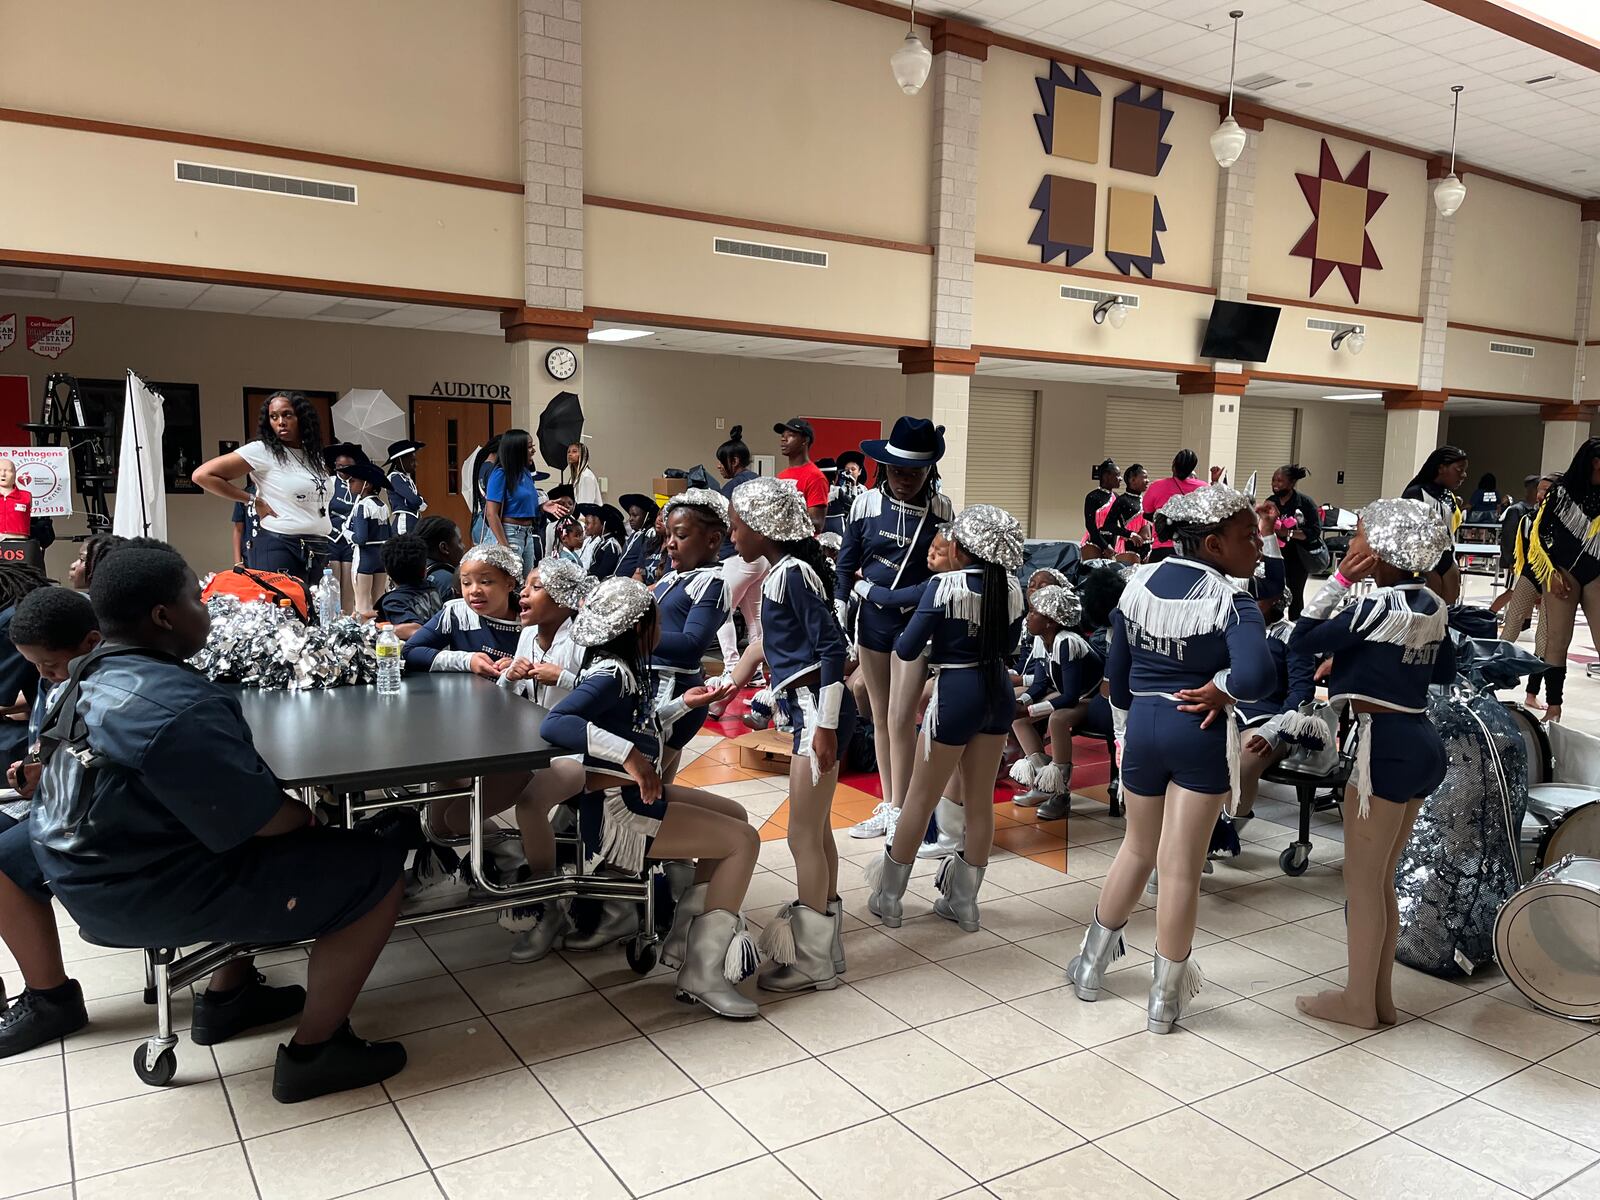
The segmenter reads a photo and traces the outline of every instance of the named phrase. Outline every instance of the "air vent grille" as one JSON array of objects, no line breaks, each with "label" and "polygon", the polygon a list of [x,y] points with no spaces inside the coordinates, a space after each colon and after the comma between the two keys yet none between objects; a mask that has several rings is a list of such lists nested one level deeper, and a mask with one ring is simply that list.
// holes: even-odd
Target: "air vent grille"
[{"label": "air vent grille", "polygon": [[1140,307],[1140,300],[1139,296],[1122,293],[1099,291],[1063,285],[1060,289],[1060,295],[1062,299],[1088,302],[1094,304],[1118,297],[1126,308],[1135,309]]},{"label": "air vent grille", "polygon": [[1241,88],[1252,91],[1261,91],[1286,82],[1285,78],[1270,73],[1262,72],[1238,80],[1237,85]]},{"label": "air vent grille", "polygon": [[828,253],[777,245],[740,241],[719,237],[714,239],[713,250],[715,254],[753,258],[776,262],[826,269],[828,265]]},{"label": "air vent grille", "polygon": [[1534,346],[1530,345],[1495,341],[1491,341],[1489,345],[1489,352],[1527,358],[1533,358],[1537,354]]},{"label": "air vent grille", "polygon": [[178,181],[340,203],[357,204],[357,188],[353,185],[270,174],[182,161],[176,161],[175,176]]},{"label": "air vent grille", "polygon": [[1316,318],[1308,318],[1306,322],[1307,329],[1333,333],[1352,328],[1365,334],[1365,326],[1358,322],[1345,322]]}]

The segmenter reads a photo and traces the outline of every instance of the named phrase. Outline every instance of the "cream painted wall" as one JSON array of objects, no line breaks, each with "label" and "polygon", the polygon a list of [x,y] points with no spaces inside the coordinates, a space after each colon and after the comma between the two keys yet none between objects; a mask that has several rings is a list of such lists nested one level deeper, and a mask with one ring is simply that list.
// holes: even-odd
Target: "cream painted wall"
[{"label": "cream painted wall", "polygon": [[[1574,346],[1537,340],[1491,335],[1469,330],[1449,329],[1446,335],[1445,389],[1470,394],[1473,389],[1534,397],[1561,403],[1570,401],[1575,352]],[[1534,346],[1535,356],[1531,359],[1489,352],[1490,342],[1499,340]]]},{"label": "cream painted wall", "polygon": [[[928,339],[933,261],[931,255],[754,231],[603,207],[586,206],[586,301],[591,306],[779,325],[818,328],[924,341]],[[719,236],[828,252],[830,262],[824,268],[713,254],[713,239]]]},{"label": "cream painted wall", "polygon": [[[320,167],[300,162],[66,130],[0,123],[0,158],[10,179],[30,183],[0,193],[0,242],[13,249],[288,275],[517,299],[522,295],[521,238],[522,202],[520,196],[389,175]],[[180,159],[356,185],[358,202],[354,205],[175,182],[174,161]],[[52,180],[94,181],[92,186],[49,186]]]},{"label": "cream painted wall", "polygon": [[[1366,227],[1383,268],[1361,272],[1361,300],[1354,302],[1337,270],[1324,282],[1314,298],[1310,293],[1311,260],[1289,255],[1313,219],[1295,174],[1317,175],[1322,134],[1270,119],[1260,135],[1249,284],[1251,292],[1414,315],[1419,312],[1420,278],[1426,206],[1430,202],[1424,161],[1373,148],[1369,185],[1390,194]],[[1327,140],[1342,174],[1350,172],[1368,147],[1331,136]]]},{"label": "cream painted wall", "polygon": [[1530,409],[1528,415],[1482,416],[1452,416],[1448,431],[1448,441],[1467,452],[1469,469],[1466,487],[1474,487],[1481,475],[1487,472],[1495,475],[1498,489],[1502,494],[1521,498],[1523,477],[1539,472],[1543,445],[1543,427],[1536,410]]},{"label": "cream painted wall", "polygon": [[1112,271],[1116,269],[1104,256],[1109,185],[1156,193],[1168,231],[1159,236],[1166,262],[1155,268],[1155,278],[1209,286],[1218,170],[1207,141],[1217,122],[1215,106],[1168,93],[1165,103],[1175,114],[1165,140],[1173,148],[1158,178],[1114,170],[1109,167],[1113,101],[1129,82],[1097,71],[1089,75],[1101,92],[1100,162],[1091,164],[1045,154],[1033,117],[1042,110],[1035,79],[1048,75],[1048,61],[994,47],[984,67],[978,206],[977,253],[1039,261],[1039,249],[1027,241],[1039,217],[1029,206],[1043,177],[1053,174],[1097,183],[1096,252],[1077,265],[1090,269]]},{"label": "cream painted wall", "polygon": [[[1355,317],[1309,308],[1283,306],[1270,356],[1260,369],[1291,374],[1310,375],[1335,380],[1363,380],[1414,387],[1417,381],[1422,332],[1420,323],[1369,317]],[[1366,326],[1366,344],[1359,358],[1345,350],[1333,351],[1330,331],[1307,328],[1308,319],[1356,322]]]},{"label": "cream painted wall", "polygon": [[1456,230],[1450,298],[1450,320],[1572,338],[1577,287],[1577,251],[1580,221],[1578,205],[1468,173],[1468,198],[1455,216]]},{"label": "cream painted wall", "polygon": [[929,241],[932,90],[910,98],[898,91],[886,62],[905,34],[903,23],[822,0],[674,0],[670,3],[589,0],[584,9],[585,188],[588,192],[672,206],[919,243]]},{"label": "cream painted wall", "polygon": [[514,0],[473,0],[443,5],[433,0],[276,0],[269,4],[184,0],[74,0],[70,10],[18,3],[5,5],[5,36],[0,38],[0,106],[241,139],[509,180],[521,178],[517,138],[516,7]]}]

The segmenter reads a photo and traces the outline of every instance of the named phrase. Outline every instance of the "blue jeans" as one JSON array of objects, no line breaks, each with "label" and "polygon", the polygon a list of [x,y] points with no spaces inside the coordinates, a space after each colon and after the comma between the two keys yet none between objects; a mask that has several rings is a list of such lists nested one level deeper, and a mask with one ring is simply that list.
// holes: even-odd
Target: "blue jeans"
[{"label": "blue jeans", "polygon": [[[543,556],[542,540],[538,535],[534,526],[507,523],[503,525],[509,544],[509,548],[521,557],[524,578],[535,567]],[[494,541],[493,533],[485,530],[485,540]]]}]

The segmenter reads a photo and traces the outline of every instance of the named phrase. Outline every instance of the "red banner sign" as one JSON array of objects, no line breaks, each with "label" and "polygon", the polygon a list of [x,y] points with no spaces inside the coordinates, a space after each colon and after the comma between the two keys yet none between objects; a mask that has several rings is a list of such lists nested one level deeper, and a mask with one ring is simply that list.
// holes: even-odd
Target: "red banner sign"
[{"label": "red banner sign", "polygon": [[46,358],[55,359],[71,347],[75,337],[74,318],[51,319],[28,315],[26,322],[26,343],[29,350]]}]

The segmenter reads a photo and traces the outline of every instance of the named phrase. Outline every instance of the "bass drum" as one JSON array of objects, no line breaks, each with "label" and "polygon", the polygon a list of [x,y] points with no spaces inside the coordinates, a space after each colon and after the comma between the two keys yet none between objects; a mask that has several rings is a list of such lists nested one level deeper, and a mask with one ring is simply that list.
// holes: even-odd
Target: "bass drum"
[{"label": "bass drum", "polygon": [[1573,808],[1555,819],[1541,849],[1540,867],[1570,857],[1600,860],[1600,789],[1586,789],[1597,794],[1590,802]]},{"label": "bass drum", "polygon": [[[1519,847],[1525,878],[1530,878],[1545,866],[1568,854],[1600,858],[1600,831],[1594,827],[1600,815],[1592,812],[1574,824],[1564,837],[1564,849],[1551,846],[1556,830],[1578,811],[1589,807],[1600,800],[1600,787],[1581,784],[1543,783],[1529,786],[1528,805],[1521,824]],[[1585,829],[1589,831],[1586,837],[1577,831]]]},{"label": "bass drum", "polygon": [[1550,740],[1543,723],[1534,713],[1519,703],[1502,701],[1502,706],[1506,709],[1518,728],[1527,749],[1528,773],[1527,783],[1529,787],[1550,782],[1554,776],[1554,759]]},{"label": "bass drum", "polygon": [[1545,869],[1501,907],[1494,926],[1495,955],[1508,978],[1529,1001],[1546,1012],[1573,1019],[1600,1020],[1600,859],[1568,857]]}]

